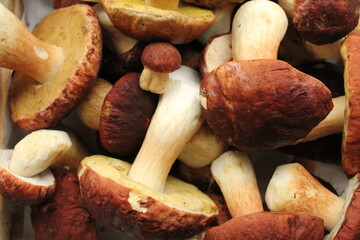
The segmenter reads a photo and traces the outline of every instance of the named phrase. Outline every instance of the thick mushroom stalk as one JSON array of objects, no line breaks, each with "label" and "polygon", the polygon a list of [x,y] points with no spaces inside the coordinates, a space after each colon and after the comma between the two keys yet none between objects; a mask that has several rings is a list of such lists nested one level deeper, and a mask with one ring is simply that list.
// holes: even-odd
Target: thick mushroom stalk
[{"label": "thick mushroom stalk", "polygon": [[[358,217],[354,217],[348,218],[348,216],[355,213],[350,206],[359,206],[358,194],[359,190],[359,181],[358,176],[355,176],[348,186],[342,197],[339,197],[320,184],[304,167],[297,163],[293,164],[286,164],[278,167],[275,171],[266,191],[265,199],[268,207],[272,211],[288,212],[307,213],[322,218],[324,221],[325,228],[329,231],[333,230],[337,226],[341,225],[342,231],[346,231],[346,229],[353,229],[358,232],[360,221]],[[346,221],[347,218],[352,220]]]},{"label": "thick mushroom stalk", "polygon": [[237,217],[248,214],[258,212],[262,212],[263,210],[262,202],[254,170],[250,160],[245,152],[233,151],[228,151],[212,162],[211,169],[212,175],[219,186],[223,194],[232,217]]},{"label": "thick mushroom stalk", "polygon": [[0,3],[0,13],[1,17],[0,22],[0,66],[6,68],[14,70],[25,74],[35,79],[40,83],[44,83],[55,76],[64,62],[65,56],[62,48],[45,42],[34,36],[18,18]]},{"label": "thick mushroom stalk", "polygon": [[171,167],[176,159],[180,154],[185,145],[202,125],[202,119],[200,118],[201,112],[199,94],[199,87],[200,77],[197,72],[183,65],[180,69],[170,74],[170,82],[164,93],[160,97],[158,106],[153,116],[143,143],[141,148],[128,174],[129,178],[145,185],[154,190],[161,192],[163,191],[165,182]]},{"label": "thick mushroom stalk", "polygon": [[179,0],[145,0],[145,4],[149,6],[154,7],[161,9],[168,10],[175,10],[177,9],[179,4]]}]

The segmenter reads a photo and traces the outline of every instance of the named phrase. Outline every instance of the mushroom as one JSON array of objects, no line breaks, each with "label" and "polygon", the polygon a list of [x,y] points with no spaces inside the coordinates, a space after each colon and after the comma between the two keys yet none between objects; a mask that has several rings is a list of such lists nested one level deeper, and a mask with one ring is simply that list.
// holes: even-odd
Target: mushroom
[{"label": "mushroom", "polygon": [[147,45],[144,49],[141,56],[141,61],[144,67],[140,77],[140,87],[144,90],[150,91],[158,94],[162,94],[166,88],[169,81],[169,73],[173,72],[181,67],[182,60],[179,51],[172,45],[168,43],[164,42],[155,42]]},{"label": "mushroom", "polygon": [[137,152],[139,149],[143,141],[151,120],[156,108],[158,100],[157,96],[141,89],[139,83],[140,74],[136,73],[129,73],[118,80],[104,98],[101,110],[99,125],[99,132],[100,142],[103,148],[107,151],[118,156],[128,156]]},{"label": "mushroom", "polygon": [[[330,92],[323,83],[316,79],[295,69],[287,63],[276,59],[278,46],[287,27],[287,20],[284,12],[276,3],[265,0],[253,0],[242,5],[234,16],[232,35],[233,42],[232,47],[234,60],[223,64],[205,76],[201,84],[201,96],[202,112],[205,119],[214,132],[226,140],[228,144],[244,150],[259,150],[272,149],[292,143],[306,136],[319,122],[325,118],[333,107]],[[254,35],[252,29],[260,27],[264,27],[255,32],[260,35]],[[250,14],[253,18],[247,18]],[[268,36],[274,36],[269,40]]]},{"label": "mushroom", "polygon": [[342,38],[355,28],[358,23],[358,0],[352,0],[330,1],[327,0],[310,1],[279,0],[279,5],[282,6],[289,17],[292,21],[295,27],[303,39],[317,45],[332,43]]},{"label": "mushroom", "polygon": [[[230,213],[234,217],[222,225],[210,229],[206,231],[205,239],[233,239],[237,235],[236,239],[263,239],[267,238],[276,239],[323,239],[323,221],[319,218],[308,215],[300,214],[300,215],[288,213],[274,213],[264,212],[254,170],[247,153],[238,151],[228,151],[222,155],[212,163],[211,168],[212,173],[215,180],[218,184],[223,194]],[[289,234],[293,231],[300,231],[295,234]]]},{"label": "mushroom", "polygon": [[358,113],[360,109],[358,105],[360,93],[358,84],[360,71],[358,67],[358,63],[360,60],[360,49],[357,47],[360,43],[360,33],[355,31],[348,35],[341,47],[341,53],[345,67],[344,73],[345,93],[345,115],[342,148],[342,163],[345,173],[349,175],[353,175],[360,172],[359,150],[360,144],[359,139],[359,133]]},{"label": "mushroom", "polygon": [[245,1],[246,0],[185,0],[183,1],[187,2],[201,6],[203,6],[209,8],[214,8],[214,9],[227,6],[233,4],[237,3],[241,3]]},{"label": "mushroom", "polygon": [[88,155],[87,152],[76,137],[72,134],[71,139],[66,131],[42,129],[32,132],[26,136],[16,144],[11,158],[10,169],[13,172],[23,177],[31,177],[36,175],[47,169],[47,168],[56,164],[59,166],[63,165],[76,170],[82,158]]},{"label": "mushroom", "polygon": [[142,41],[162,41],[169,42],[173,44],[181,44],[190,42],[200,35],[204,31],[212,25],[215,20],[215,16],[212,10],[199,8],[199,7],[174,0],[157,1],[147,0],[138,1],[122,0],[103,0],[102,3],[104,8],[112,22],[120,31],[129,36]]},{"label": "mushroom", "polygon": [[10,90],[9,107],[13,123],[25,131],[32,131],[53,126],[59,123],[69,112],[75,108],[92,87],[99,69],[101,54],[101,47],[102,41],[100,28],[97,17],[89,5],[82,4],[56,10],[49,14],[38,23],[32,35],[17,17],[16,17],[0,3],[1,27],[0,33],[2,40],[0,46],[0,66],[18,71],[12,79]]},{"label": "mushroom", "polygon": [[360,218],[358,212],[360,200],[359,196],[360,188],[359,175],[355,175],[350,181],[341,198],[334,194],[324,187],[301,165],[296,163],[280,165],[275,171],[266,191],[265,199],[268,207],[272,211],[307,213],[319,217],[324,220],[324,224],[326,229],[332,233],[329,235],[337,235],[338,239],[353,239],[360,234]]},{"label": "mushroom", "polygon": [[165,91],[160,97],[159,102],[148,129],[143,143],[136,157],[132,166],[126,162],[101,156],[94,156],[83,160],[78,171],[78,175],[84,198],[88,208],[95,217],[105,224],[119,231],[124,231],[134,235],[138,238],[154,238],[189,237],[199,232],[215,218],[218,211],[212,200],[193,186],[168,176],[171,167],[185,145],[200,127],[202,123],[199,98],[199,87],[200,77],[196,71],[183,65],[180,69],[170,74],[170,81]]},{"label": "mushroom", "polygon": [[10,169],[10,164],[13,153],[13,150],[0,150],[0,192],[3,197],[17,204],[25,205],[29,205],[38,204],[42,202],[51,197],[54,192],[56,183],[53,175],[49,169],[48,169],[33,177],[28,178],[26,177],[22,177],[13,173]]},{"label": "mushroom", "polygon": [[57,240],[62,240],[66,239],[71,240],[80,240],[78,239],[94,240],[98,239],[94,220],[86,208],[83,198],[80,192],[79,183],[77,177],[76,172],[63,169],[58,169],[54,171],[57,184],[53,197],[41,204],[31,206],[31,221],[34,231],[36,240],[46,240],[50,239]]}]

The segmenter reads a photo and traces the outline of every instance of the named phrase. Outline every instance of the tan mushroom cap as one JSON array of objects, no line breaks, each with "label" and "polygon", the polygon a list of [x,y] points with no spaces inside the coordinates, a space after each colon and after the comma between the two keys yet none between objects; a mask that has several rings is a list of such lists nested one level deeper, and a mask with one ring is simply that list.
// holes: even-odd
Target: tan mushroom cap
[{"label": "tan mushroom cap", "polygon": [[227,5],[237,3],[241,3],[245,1],[246,0],[183,0],[186,2],[210,8],[218,8],[223,7]]},{"label": "tan mushroom cap", "polygon": [[215,14],[210,10],[206,9],[202,9],[196,6],[180,2],[176,11],[172,10],[165,10],[145,5],[145,0],[103,0],[102,3],[104,8],[114,25],[123,33],[136,39],[143,41],[151,41],[160,40],[169,42],[173,44],[180,44],[192,41],[193,40],[209,27],[210,27],[215,20]]},{"label": "tan mushroom cap", "polygon": [[145,186],[129,179],[127,175],[131,165],[126,162],[104,156],[94,155],[83,160],[79,169],[78,174],[81,189],[88,209],[96,218],[118,231],[124,231],[137,237],[145,238],[158,239],[176,237],[189,237],[202,230],[218,215],[218,210],[214,202],[206,195],[201,192],[195,187],[172,177],[168,177],[165,188],[163,193],[156,192]]},{"label": "tan mushroom cap", "polygon": [[234,218],[219,226],[210,229],[206,231],[205,240],[228,240],[232,239],[251,240],[267,239],[278,240],[304,240],[308,239],[315,240],[321,240],[324,236],[324,225],[322,219],[308,214],[284,213],[279,213],[262,212],[258,213],[253,213]]},{"label": "tan mushroom cap", "polygon": [[85,5],[76,5],[66,8],[59,9],[52,12],[40,21],[33,32],[35,36],[44,41],[51,44],[62,47],[65,53],[65,61],[54,78],[41,85],[31,78],[20,73],[15,74],[10,89],[9,105],[13,122],[23,130],[30,131],[55,125],[75,107],[76,107],[90,90],[94,83],[100,66],[102,46],[102,39],[100,27],[96,15],[90,6]]},{"label": "tan mushroom cap", "polygon": [[360,87],[359,83],[360,79],[360,51],[359,47],[360,41],[360,33],[353,32],[350,33],[341,47],[341,53],[345,66],[344,77],[346,102],[345,109],[345,114],[343,134],[342,153],[342,163],[345,173],[349,175],[353,175],[360,172],[360,163],[359,159],[360,155],[359,151],[360,143],[360,122],[357,120],[360,113],[359,101],[360,91]]},{"label": "tan mushroom cap", "polygon": [[27,178],[19,176],[14,173],[10,170],[10,163],[13,150],[0,150],[0,193],[7,199],[15,203],[23,205],[29,205],[38,204],[44,201],[53,195],[55,188],[55,179],[53,175],[50,170],[46,170],[32,177]]}]

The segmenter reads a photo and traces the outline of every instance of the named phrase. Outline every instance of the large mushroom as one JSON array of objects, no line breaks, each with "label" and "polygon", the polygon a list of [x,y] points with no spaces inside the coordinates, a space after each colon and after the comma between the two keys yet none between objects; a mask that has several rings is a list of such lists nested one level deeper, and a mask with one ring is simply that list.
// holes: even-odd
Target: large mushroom
[{"label": "large mushroom", "polygon": [[[287,18],[280,6],[273,2],[265,0],[253,0],[242,5],[234,16],[232,37],[233,41],[232,46],[234,60],[223,64],[205,76],[201,84],[201,101],[204,118],[215,133],[227,140],[230,145],[246,150],[272,149],[292,143],[306,136],[319,122],[325,118],[333,107],[331,93],[322,82],[295,69],[290,65],[280,60],[276,60],[278,47],[287,27]],[[256,27],[258,36],[252,31]],[[273,36],[270,40],[268,36]]]},{"label": "large mushroom", "polygon": [[208,9],[203,9],[196,6],[184,3],[178,0],[165,0],[161,1],[147,0],[138,1],[122,0],[102,0],[103,6],[109,17],[114,24],[120,31],[129,36],[142,41],[165,41],[174,44],[180,44],[190,42],[212,25],[215,20],[214,12]]},{"label": "large mushroom", "polygon": [[200,127],[202,123],[199,95],[199,89],[200,75],[194,70],[184,66],[170,74],[170,82],[164,93],[162,94],[140,150],[137,155],[132,166],[125,162],[100,156],[93,156],[82,161],[78,174],[83,195],[88,208],[94,216],[106,225],[110,225],[114,230],[127,232],[134,235],[138,238],[184,238],[189,237],[203,230],[216,216],[218,211],[212,200],[193,186],[168,176],[171,167],[187,142]]},{"label": "large mushroom", "polygon": [[246,153],[237,151],[228,151],[222,155],[212,163],[211,168],[212,173],[223,194],[230,212],[233,218],[221,225],[210,229],[206,231],[205,239],[220,239],[224,240],[237,239],[251,240],[254,239],[272,239],[277,240],[284,239],[322,239],[324,234],[324,227],[323,222],[320,218],[305,214],[283,213],[274,213],[264,212],[254,170],[251,161]]},{"label": "large mushroom", "polygon": [[333,237],[327,239],[356,239],[360,234],[360,219],[359,214],[360,194],[360,183],[359,174],[356,175],[349,181],[348,186],[341,197],[339,197],[331,192],[323,186],[301,165],[297,163],[280,165],[275,171],[269,183],[266,193],[265,199],[268,207],[272,211],[307,213],[319,217],[324,220],[325,229],[332,232],[329,234]]},{"label": "large mushroom", "polygon": [[101,59],[102,40],[100,26],[95,13],[89,5],[81,4],[55,10],[41,20],[31,34],[20,20],[0,4],[1,24],[0,35],[3,40],[0,44],[0,66],[18,71],[12,79],[9,100],[9,106],[13,123],[25,131],[31,131],[56,125],[72,110],[76,107],[89,91],[96,79]]}]

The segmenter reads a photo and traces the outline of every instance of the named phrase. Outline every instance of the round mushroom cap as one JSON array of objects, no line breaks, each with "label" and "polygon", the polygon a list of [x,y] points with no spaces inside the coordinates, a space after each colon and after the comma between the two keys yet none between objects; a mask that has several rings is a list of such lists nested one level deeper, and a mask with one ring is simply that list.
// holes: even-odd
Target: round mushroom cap
[{"label": "round mushroom cap", "polygon": [[43,84],[39,84],[34,80],[24,74],[18,73],[15,74],[10,87],[9,106],[13,123],[25,131],[32,131],[53,126],[57,124],[76,107],[90,90],[96,80],[101,61],[102,49],[102,39],[100,26],[96,14],[89,5],[84,4],[80,4],[53,11],[41,20],[36,27],[33,32],[36,37],[49,43],[63,48],[65,55],[65,60],[59,71],[54,78]]},{"label": "round mushroom cap", "polygon": [[38,204],[46,200],[52,196],[55,190],[56,181],[53,175],[49,169],[46,170],[32,177],[22,177],[17,175],[10,170],[10,163],[13,152],[13,150],[0,150],[0,193],[8,200],[17,204],[24,205],[29,205]]},{"label": "round mushroom cap", "polygon": [[324,237],[324,227],[323,220],[308,214],[290,213],[258,212],[260,213],[249,214],[234,218],[219,226],[207,230],[204,240],[228,240],[232,239],[251,240],[263,240],[267,239],[278,240],[322,240]]},{"label": "round mushroom cap", "polygon": [[145,136],[148,127],[151,121],[151,118],[155,111],[157,106],[157,95],[150,92],[142,90],[139,85],[140,73],[129,73],[118,80],[105,97],[102,107],[99,125],[99,134],[102,147],[109,152],[121,156],[127,156],[137,151],[140,147]]},{"label": "round mushroom cap", "polygon": [[145,5],[145,0],[103,0],[102,3],[105,10],[113,23],[120,31],[129,36],[142,41],[165,41],[174,44],[182,44],[192,41],[213,24],[215,20],[215,14],[210,10],[197,7],[180,1],[178,9],[176,11],[172,10],[165,10]]},{"label": "round mushroom cap", "polygon": [[205,227],[211,223],[218,214],[218,210],[214,202],[206,195],[201,192],[194,186],[172,177],[168,177],[165,187],[164,192],[156,192],[145,186],[131,180],[127,176],[131,166],[129,163],[116,159],[98,155],[94,155],[83,160],[78,171],[78,176],[81,188],[85,201],[87,207],[94,217],[101,221],[104,225],[109,227],[116,231],[122,231],[132,235],[137,239],[184,239],[202,231]]},{"label": "round mushroom cap", "polygon": [[142,53],[141,60],[142,64],[146,67],[155,72],[160,73],[169,73],[174,71],[180,68],[182,63],[182,59],[180,54],[178,50],[172,45],[168,43],[164,42],[157,42],[149,44],[145,47]]},{"label": "round mushroom cap", "polygon": [[54,175],[56,179],[57,184],[55,192],[52,198],[41,204],[31,206],[31,220],[35,235],[35,240],[47,240],[51,239],[56,240],[81,240],[98,240],[94,218],[90,214],[86,208],[83,198],[81,195],[77,175],[75,171],[62,168],[54,171]]},{"label": "round mushroom cap", "polygon": [[293,20],[293,24],[303,39],[312,43],[319,45],[335,42],[345,36],[357,26],[359,17],[358,8],[358,0],[344,0],[336,1],[322,0],[312,1],[300,0],[296,1],[295,14]]},{"label": "round mushroom cap", "polygon": [[239,3],[241,3],[245,1],[246,0],[184,0],[184,2],[192,3],[193,4],[206,7],[209,8],[218,8],[226,6],[230,4]]},{"label": "round mushroom cap", "polygon": [[331,93],[327,87],[318,80],[295,69],[284,61],[270,60],[255,60],[231,61],[224,64],[205,76],[201,84],[200,91],[203,117],[216,134],[227,140],[228,144],[243,150],[264,150],[277,148],[291,143],[306,136],[316,125],[326,117],[333,107]]}]

